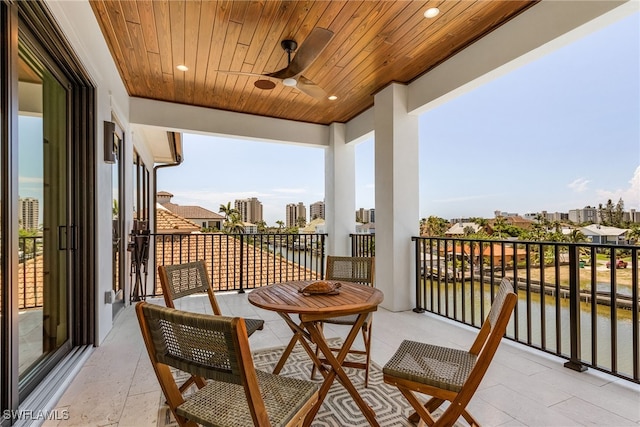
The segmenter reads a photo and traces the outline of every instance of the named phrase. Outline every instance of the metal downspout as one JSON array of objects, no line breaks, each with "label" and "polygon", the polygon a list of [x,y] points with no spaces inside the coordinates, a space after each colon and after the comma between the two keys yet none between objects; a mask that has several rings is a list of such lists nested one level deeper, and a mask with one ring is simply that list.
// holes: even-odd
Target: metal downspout
[{"label": "metal downspout", "polygon": [[[181,147],[181,143],[176,142],[176,134],[173,132],[168,132],[168,136],[170,140],[171,145],[171,149],[175,162],[171,163],[161,164],[154,166],[153,171],[153,208],[154,216],[153,233],[156,234],[157,232],[157,212],[156,208],[157,202],[157,170],[161,168],[175,167],[181,164],[183,160],[182,152]],[[180,144],[180,148],[178,148],[178,144]]]}]

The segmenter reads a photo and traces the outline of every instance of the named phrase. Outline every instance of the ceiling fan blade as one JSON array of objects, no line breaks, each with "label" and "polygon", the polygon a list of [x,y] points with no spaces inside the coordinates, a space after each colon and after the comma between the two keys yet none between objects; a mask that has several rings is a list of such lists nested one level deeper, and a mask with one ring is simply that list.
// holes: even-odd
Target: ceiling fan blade
[{"label": "ceiling fan blade", "polygon": [[276,85],[273,80],[277,80],[261,74],[247,72],[233,71],[221,70],[217,70],[217,72],[233,75],[247,76],[252,77],[259,77],[259,79],[254,82],[254,86],[259,89],[264,90],[272,90]]},{"label": "ceiling fan blade", "polygon": [[315,27],[301,45],[296,51],[293,59],[287,67],[278,71],[265,75],[272,77],[283,79],[296,76],[302,73],[317,57],[324,49],[332,37],[334,33],[326,28]]},{"label": "ceiling fan blade", "polygon": [[303,76],[299,76],[297,80],[296,88],[302,92],[308,95],[317,99],[327,99],[327,93],[320,87],[310,80]]},{"label": "ceiling fan blade", "polygon": [[227,74],[237,75],[250,76],[255,77],[259,77],[263,78],[268,76],[262,74],[256,73],[245,72],[235,71],[220,70],[216,70],[216,72]]}]

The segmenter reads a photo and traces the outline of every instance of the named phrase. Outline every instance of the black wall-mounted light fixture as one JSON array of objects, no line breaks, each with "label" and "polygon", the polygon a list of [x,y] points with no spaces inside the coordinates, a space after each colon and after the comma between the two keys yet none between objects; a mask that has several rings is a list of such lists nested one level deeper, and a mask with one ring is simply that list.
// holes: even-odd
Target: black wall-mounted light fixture
[{"label": "black wall-mounted light fixture", "polygon": [[123,143],[124,137],[123,131],[117,123],[108,121],[104,121],[104,161],[107,163],[115,163],[117,160],[118,146]]}]

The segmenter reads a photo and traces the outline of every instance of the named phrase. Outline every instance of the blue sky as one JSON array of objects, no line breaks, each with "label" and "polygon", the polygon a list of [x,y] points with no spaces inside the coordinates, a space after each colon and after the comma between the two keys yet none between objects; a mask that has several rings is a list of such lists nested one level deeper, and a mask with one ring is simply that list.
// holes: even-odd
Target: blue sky
[{"label": "blue sky", "polygon": [[[18,157],[20,174],[19,179],[19,197],[24,198],[31,197],[43,201],[43,180],[42,176],[43,166],[43,156],[42,143],[43,139],[42,126],[42,119],[39,117],[20,115],[19,120],[19,146],[20,148]],[[40,204],[39,215],[39,222],[42,222],[43,208]]]},{"label": "blue sky", "polygon": [[[640,14],[637,13],[456,99],[420,116],[420,218],[434,215],[449,219],[474,216],[492,218],[496,210],[522,214],[541,211],[560,212],[624,199],[625,209],[640,209]],[[158,174],[158,189],[174,193],[174,203],[185,205],[195,204],[217,212],[220,205],[240,198],[257,197],[263,204],[265,220],[269,226],[285,218],[285,204],[302,202],[308,205],[324,198],[324,149],[227,139],[185,134],[184,139],[184,163],[176,168],[161,169]],[[356,208],[374,208],[374,147],[371,139],[356,146]]]}]

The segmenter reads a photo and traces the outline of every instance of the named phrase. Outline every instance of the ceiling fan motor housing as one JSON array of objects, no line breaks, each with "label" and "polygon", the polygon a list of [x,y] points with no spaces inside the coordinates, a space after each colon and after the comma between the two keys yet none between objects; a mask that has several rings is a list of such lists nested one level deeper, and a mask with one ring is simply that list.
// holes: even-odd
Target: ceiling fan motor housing
[{"label": "ceiling fan motor housing", "polygon": [[296,41],[288,39],[286,39],[281,41],[281,47],[288,53],[294,52],[297,48],[298,45]]}]

